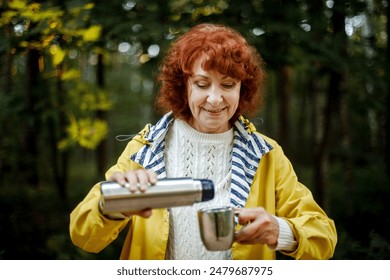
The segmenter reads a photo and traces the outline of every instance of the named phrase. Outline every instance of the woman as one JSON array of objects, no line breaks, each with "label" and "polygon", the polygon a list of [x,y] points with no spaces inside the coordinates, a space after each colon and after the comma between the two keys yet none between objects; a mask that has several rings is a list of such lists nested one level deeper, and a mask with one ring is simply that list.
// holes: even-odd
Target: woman
[{"label": "woman", "polygon": [[[330,259],[333,255],[337,239],[335,224],[318,205],[307,188],[299,182],[288,159],[284,155],[281,147],[273,140],[257,132],[254,125],[242,116],[253,116],[261,104],[261,88],[265,82],[261,57],[238,32],[224,26],[208,24],[201,24],[193,28],[173,44],[164,62],[159,79],[161,87],[156,103],[166,114],[154,125],[148,125],[130,141],[116,164],[106,174],[106,178],[123,184],[128,183],[133,192],[139,185],[142,192],[148,183],[154,184],[159,178],[188,177],[212,179],[215,185],[216,193],[213,200],[192,206],[149,210],[105,216],[99,211],[100,185],[96,183],[85,199],[71,212],[70,235],[74,244],[89,252],[99,252],[117,237],[119,232],[130,222],[129,230],[121,254],[121,259],[274,259],[277,251],[297,259]],[[231,205],[238,210],[238,222],[235,240],[231,250],[212,252],[206,250],[200,239],[196,214],[199,207]]]}]

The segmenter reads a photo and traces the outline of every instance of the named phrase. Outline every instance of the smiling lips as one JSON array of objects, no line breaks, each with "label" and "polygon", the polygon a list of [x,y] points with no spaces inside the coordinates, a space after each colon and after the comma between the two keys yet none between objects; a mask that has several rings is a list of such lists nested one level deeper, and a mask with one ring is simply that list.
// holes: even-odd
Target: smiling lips
[{"label": "smiling lips", "polygon": [[205,108],[203,109],[205,110],[209,113],[215,113],[213,114],[219,113],[226,109],[226,107],[218,110],[209,110]]}]

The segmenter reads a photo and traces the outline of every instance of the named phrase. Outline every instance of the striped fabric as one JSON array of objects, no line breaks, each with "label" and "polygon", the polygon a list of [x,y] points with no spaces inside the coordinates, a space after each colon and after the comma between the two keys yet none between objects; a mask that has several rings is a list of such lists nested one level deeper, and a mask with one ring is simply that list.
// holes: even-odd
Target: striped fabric
[{"label": "striped fabric", "polygon": [[164,158],[165,138],[169,126],[174,120],[171,113],[168,113],[153,126],[149,126],[149,131],[145,137],[149,145],[144,146],[135,154],[131,156],[131,160],[136,162],[148,170],[151,169],[155,171],[159,179],[166,178],[166,174]]},{"label": "striped fabric", "polygon": [[[240,117],[235,124],[233,144],[232,159],[231,194],[231,204],[233,207],[244,208],[254,176],[262,156],[269,152],[273,147],[264,140],[259,134],[253,133],[254,127],[250,122],[242,117]],[[165,136],[168,130],[169,125],[173,122],[174,119],[171,113],[168,113],[153,126],[149,126],[149,131],[145,136],[149,145],[144,145],[138,152],[131,156],[131,160],[135,161],[146,169],[151,169],[155,171],[160,179],[166,177],[164,157],[165,140]]]}]

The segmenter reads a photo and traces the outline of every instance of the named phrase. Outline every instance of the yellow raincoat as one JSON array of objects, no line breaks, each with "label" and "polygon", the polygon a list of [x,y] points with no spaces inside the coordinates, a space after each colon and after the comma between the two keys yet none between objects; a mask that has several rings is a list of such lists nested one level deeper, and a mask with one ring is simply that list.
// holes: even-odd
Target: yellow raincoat
[{"label": "yellow raincoat", "polygon": [[[281,147],[273,140],[257,132],[252,124],[241,117],[236,123],[235,129],[240,131],[241,138],[247,138],[241,141],[254,153],[260,151],[252,147],[257,141],[252,141],[253,137],[264,142],[257,144],[263,153],[259,158],[259,164],[253,171],[254,176],[250,180],[249,190],[243,206],[247,208],[263,207],[270,213],[285,219],[291,227],[298,244],[296,250],[292,252],[280,252],[296,259],[328,259],[333,256],[337,240],[336,228],[334,223],[319,206],[314,200],[309,189],[299,182],[291,164],[283,152]],[[147,219],[135,215],[131,219],[117,220],[111,220],[99,213],[98,203],[101,196],[99,183],[94,186],[86,197],[72,212],[70,218],[70,235],[74,244],[86,251],[97,253],[109,245],[129,223],[128,231],[121,254],[120,259],[148,259],[159,260],[164,259],[167,246],[169,230],[169,218],[167,209],[154,209],[151,217]],[[136,136],[130,141],[116,164],[107,171],[106,180],[115,172],[119,171],[123,172],[143,168],[149,168],[144,164],[140,164],[141,160],[135,156],[140,151],[162,142],[169,125],[174,119],[167,114],[168,121],[159,130],[148,125]],[[242,245],[234,242],[232,249],[233,259],[247,260],[254,259],[275,259],[275,253],[265,245]],[[160,179],[164,177],[163,167],[159,175]],[[159,173],[158,169],[154,163],[153,168]]]}]

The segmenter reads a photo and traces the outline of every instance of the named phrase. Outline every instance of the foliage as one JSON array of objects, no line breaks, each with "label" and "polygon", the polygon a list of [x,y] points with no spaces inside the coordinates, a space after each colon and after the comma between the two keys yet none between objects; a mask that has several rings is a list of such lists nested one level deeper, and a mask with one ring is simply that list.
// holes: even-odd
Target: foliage
[{"label": "foliage", "polygon": [[58,148],[63,149],[67,148],[73,144],[76,143],[85,148],[91,149],[95,149],[100,142],[106,137],[108,132],[108,128],[106,122],[99,120],[84,119],[76,120],[75,116],[70,116],[70,124],[67,129],[68,138],[63,140],[59,142]]}]

